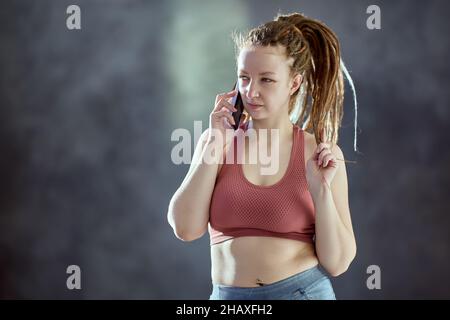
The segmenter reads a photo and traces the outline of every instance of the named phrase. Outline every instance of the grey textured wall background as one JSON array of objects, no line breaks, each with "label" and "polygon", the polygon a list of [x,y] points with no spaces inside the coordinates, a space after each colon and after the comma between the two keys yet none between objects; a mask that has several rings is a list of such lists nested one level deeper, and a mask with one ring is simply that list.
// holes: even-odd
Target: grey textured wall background
[{"label": "grey textured wall background", "polygon": [[[193,120],[202,120],[205,129],[215,95],[230,89],[235,77],[232,43],[227,36],[233,28],[245,30],[273,18],[279,10],[283,12],[299,11],[325,22],[339,35],[345,60],[355,82],[359,101],[358,146],[364,156],[353,153],[353,112],[350,91],[346,97],[344,124],[339,143],[347,158],[359,163],[347,165],[352,217],[358,244],[358,254],[348,272],[333,280],[338,299],[450,298],[450,242],[449,229],[450,153],[448,149],[450,68],[447,61],[450,46],[448,38],[450,5],[444,1],[173,1],[1,1],[0,10],[0,298],[83,298],[207,299],[211,288],[208,234],[192,243],[184,243],[175,238],[166,220],[167,204],[188,170],[188,165],[173,165],[169,154],[175,143],[170,140],[172,131],[180,126],[193,132]],[[82,272],[82,291],[69,291],[66,287],[66,267],[72,264],[80,265]],[[69,31],[66,27],[66,7],[77,3],[81,8],[82,31]],[[380,5],[382,29],[371,31],[366,28],[366,7],[371,4]],[[366,268],[373,264],[379,265],[382,272],[382,290],[368,290]]]}]

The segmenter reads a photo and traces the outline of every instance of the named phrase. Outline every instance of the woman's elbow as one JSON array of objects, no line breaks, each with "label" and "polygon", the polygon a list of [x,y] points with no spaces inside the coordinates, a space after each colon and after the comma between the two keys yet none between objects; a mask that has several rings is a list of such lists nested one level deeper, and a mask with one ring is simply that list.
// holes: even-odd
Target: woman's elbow
[{"label": "woman's elbow", "polygon": [[190,228],[186,228],[186,226],[182,227],[178,224],[175,223],[173,219],[169,214],[168,216],[168,220],[169,224],[171,227],[175,236],[179,239],[185,242],[190,242],[200,238],[206,233],[207,227],[207,226],[197,230],[194,230]]},{"label": "woman's elbow", "polygon": [[204,235],[206,231],[204,230],[197,232],[186,232],[174,230],[174,233],[176,237],[184,242],[190,242],[196,240],[200,238]]},{"label": "woman's elbow", "polygon": [[341,275],[346,272],[354,259],[356,255],[356,248],[348,257],[341,259],[339,263],[328,266],[327,265],[323,265],[324,269],[333,277],[337,277]]},{"label": "woman's elbow", "polygon": [[346,266],[342,266],[338,267],[328,268],[324,267],[329,274],[333,277],[337,277],[344,273],[348,270],[348,265]]}]

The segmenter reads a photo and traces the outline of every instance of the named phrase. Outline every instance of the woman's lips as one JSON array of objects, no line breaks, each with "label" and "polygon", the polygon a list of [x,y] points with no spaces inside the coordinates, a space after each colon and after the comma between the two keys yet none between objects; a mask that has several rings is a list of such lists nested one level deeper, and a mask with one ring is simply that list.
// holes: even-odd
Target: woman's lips
[{"label": "woman's lips", "polygon": [[257,105],[249,103],[247,103],[248,106],[252,109],[254,109],[252,110],[258,109],[262,107],[262,105]]}]

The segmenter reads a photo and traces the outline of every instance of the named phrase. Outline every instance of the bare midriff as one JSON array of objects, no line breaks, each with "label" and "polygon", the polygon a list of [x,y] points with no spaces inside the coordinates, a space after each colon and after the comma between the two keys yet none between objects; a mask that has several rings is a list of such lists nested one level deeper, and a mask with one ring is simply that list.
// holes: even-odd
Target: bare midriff
[{"label": "bare midriff", "polygon": [[255,236],[246,236],[244,237],[239,237],[224,241],[211,246],[211,271],[212,283],[228,286],[241,287],[257,287],[273,283],[284,279],[297,273],[304,271],[317,265],[318,261],[313,244],[296,240],[282,238]]}]

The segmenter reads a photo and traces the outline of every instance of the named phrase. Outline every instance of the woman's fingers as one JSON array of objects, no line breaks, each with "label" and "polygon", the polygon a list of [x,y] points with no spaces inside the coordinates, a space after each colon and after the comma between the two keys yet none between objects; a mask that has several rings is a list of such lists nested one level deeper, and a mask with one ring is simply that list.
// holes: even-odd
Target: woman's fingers
[{"label": "woman's fingers", "polygon": [[222,100],[222,103],[224,107],[225,107],[232,112],[236,112],[238,110],[235,107],[235,106],[228,102],[224,100]]},{"label": "woman's fingers", "polygon": [[331,152],[332,151],[327,148],[325,148],[325,150],[324,148],[320,154],[319,153],[318,160],[318,164],[319,166],[323,164],[323,161],[326,156],[332,154]]},{"label": "woman's fingers", "polygon": [[321,153],[323,149],[328,148],[331,146],[327,143],[322,143],[324,142],[320,143],[317,147],[315,152],[317,153],[315,154]]},{"label": "woman's fingers", "polygon": [[233,105],[226,100],[237,94],[237,90],[234,90],[227,93],[220,94],[216,96],[215,105],[213,112],[219,111],[221,108],[221,107],[225,106],[232,111],[235,111]]},{"label": "woman's fingers", "polygon": [[224,100],[219,100],[213,111],[214,112],[220,111],[223,108],[225,108],[231,112],[234,112],[238,110],[230,103]]},{"label": "woman's fingers", "polygon": [[233,90],[225,93],[218,94],[216,97],[216,105],[218,101],[222,99],[227,99],[232,97],[237,94],[237,90]]},{"label": "woman's fingers", "polygon": [[335,166],[336,165],[336,161],[335,156],[331,153],[329,154],[327,154],[323,159],[323,167],[327,167],[329,163],[331,166]]},{"label": "woman's fingers", "polygon": [[234,119],[230,112],[227,110],[223,110],[215,113],[213,114],[218,118],[226,118],[230,121],[228,122],[234,125],[235,123]]}]

